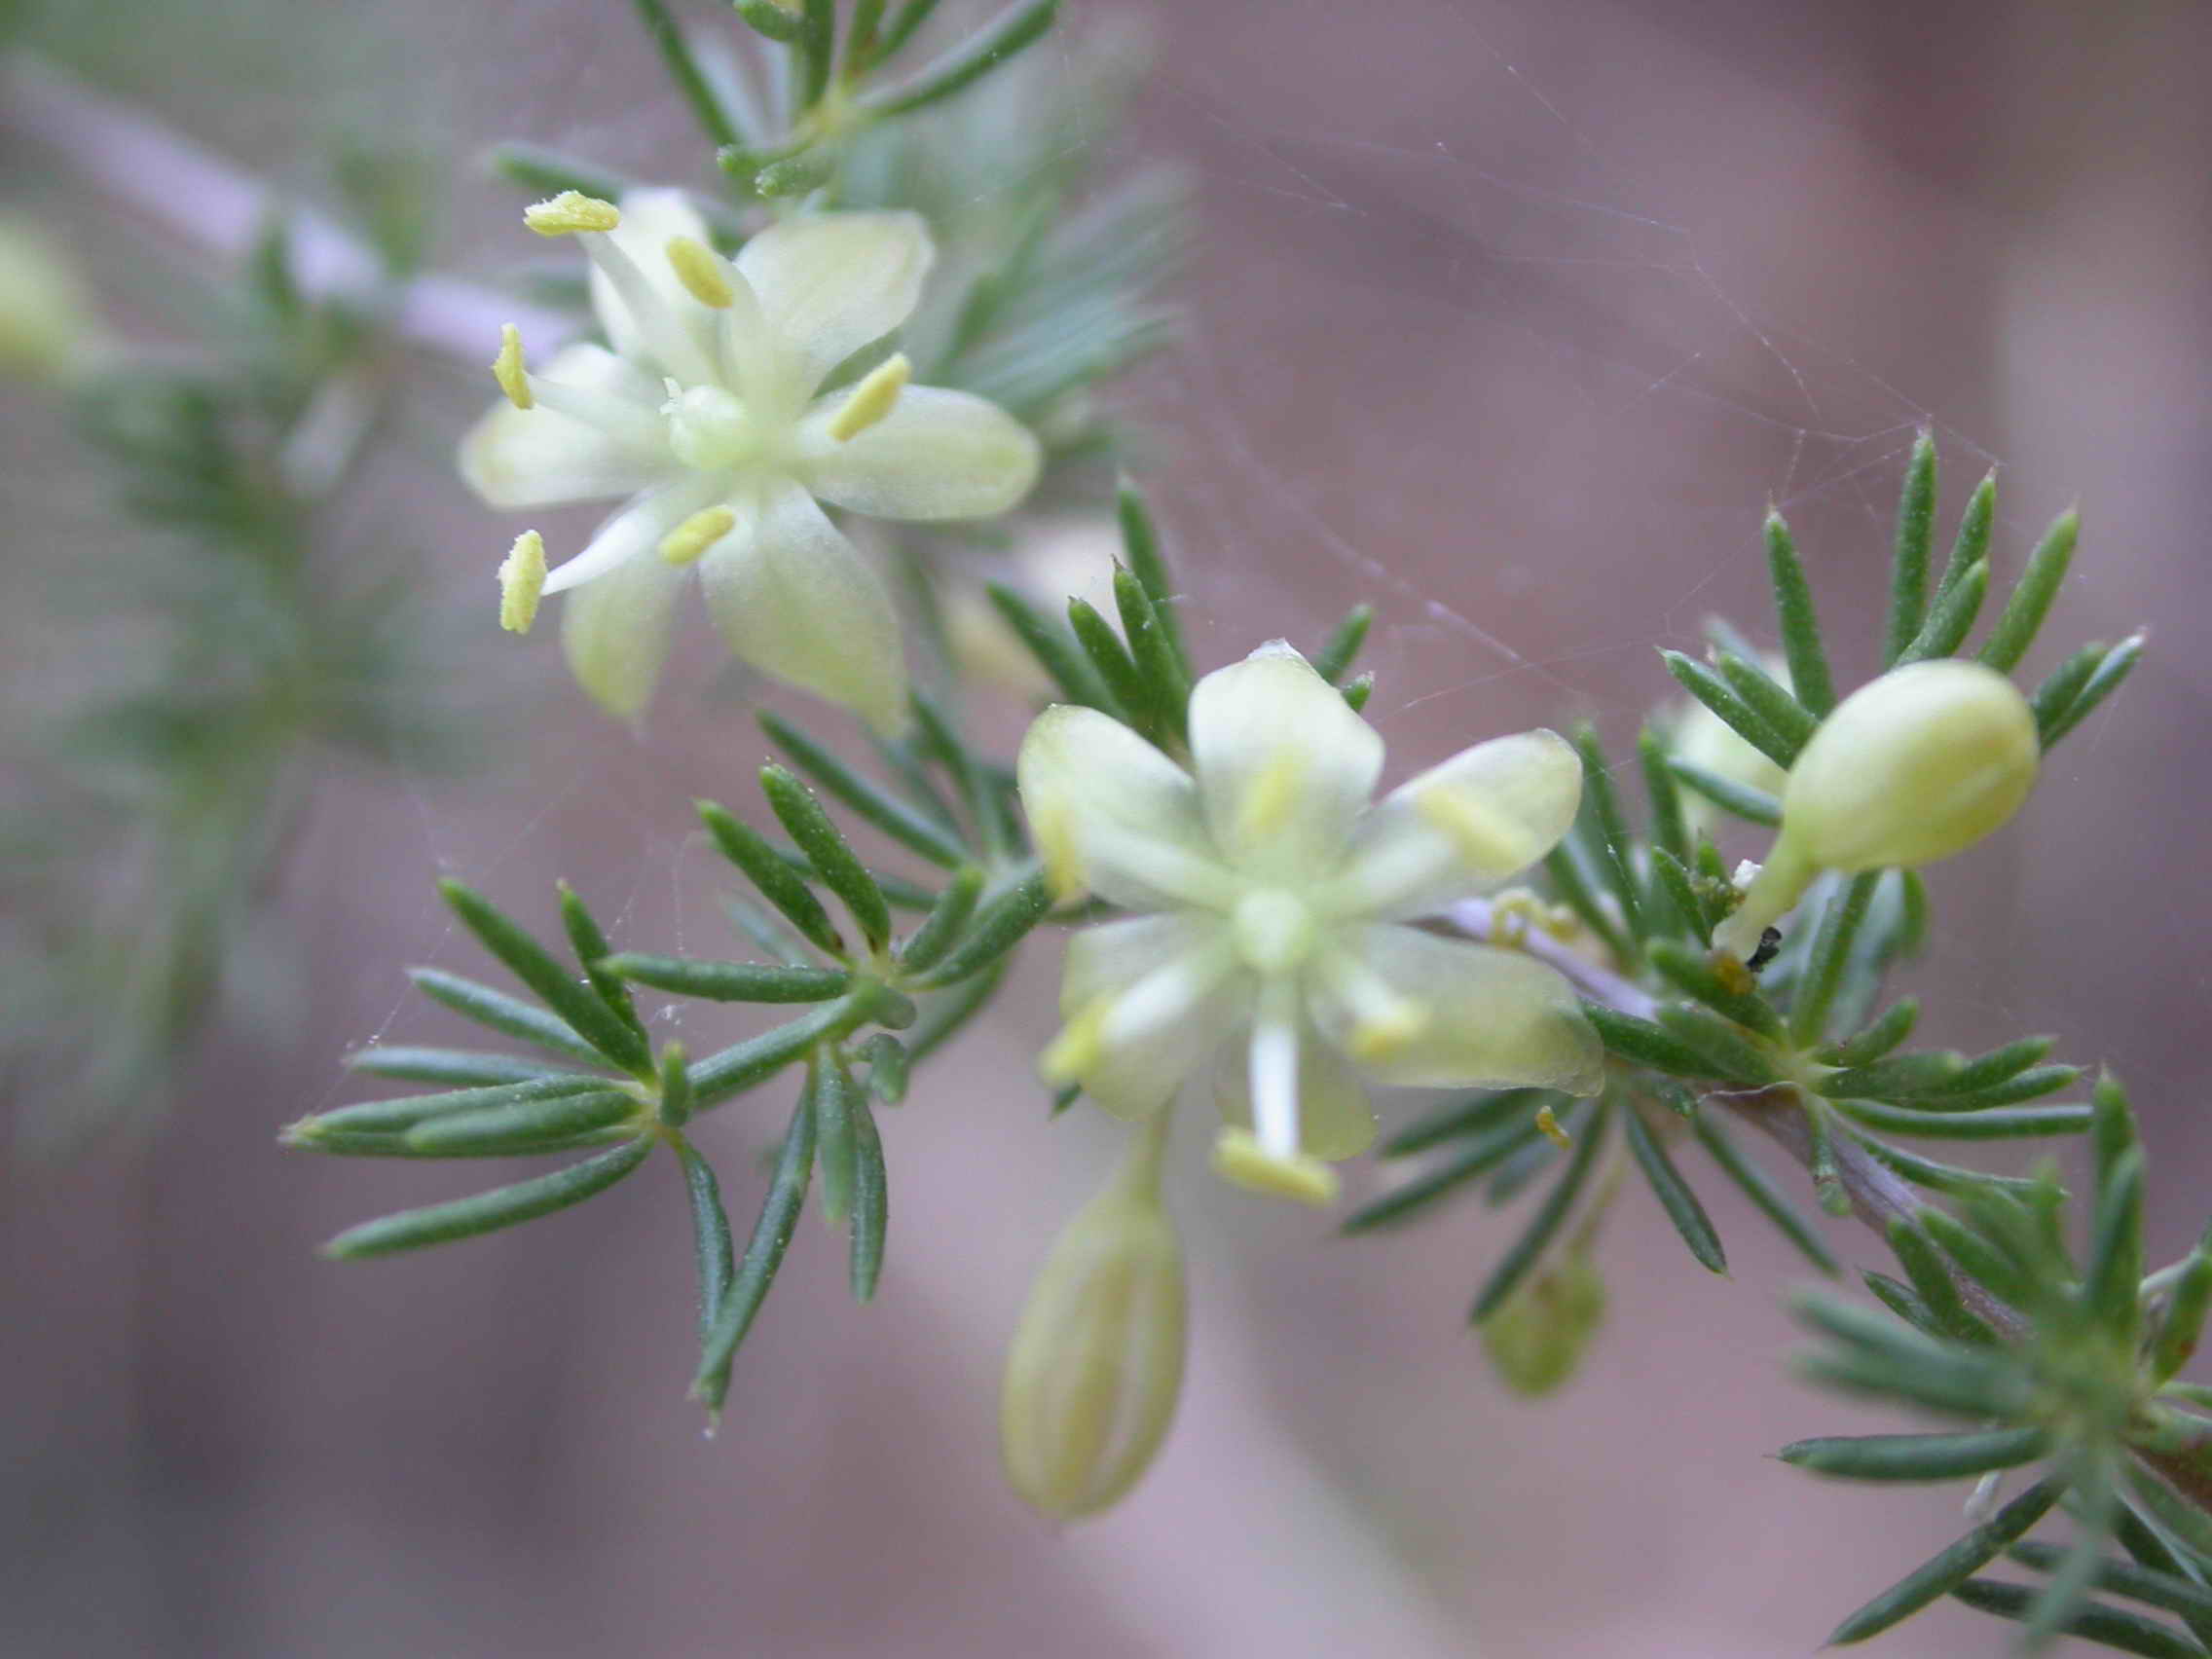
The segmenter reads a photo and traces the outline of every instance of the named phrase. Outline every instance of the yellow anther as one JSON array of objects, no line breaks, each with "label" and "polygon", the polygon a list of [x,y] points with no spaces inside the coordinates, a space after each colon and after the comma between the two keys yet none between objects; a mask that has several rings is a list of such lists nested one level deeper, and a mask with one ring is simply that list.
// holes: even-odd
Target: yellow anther
[{"label": "yellow anther", "polygon": [[1382,1062],[1402,1051],[1405,1046],[1420,1036],[1428,1027],[1431,1012],[1421,1004],[1401,998],[1389,1006],[1367,1014],[1350,1030],[1346,1047],[1353,1059],[1370,1064]]},{"label": "yellow anther", "polygon": [[1527,864],[1527,838],[1516,826],[1468,792],[1447,787],[1432,787],[1419,796],[1416,809],[1427,823],[1451,838],[1471,866],[1507,873]]},{"label": "yellow anther", "polygon": [[620,212],[614,203],[571,190],[527,207],[524,214],[526,226],[539,236],[554,237],[588,232],[608,232],[620,225]]},{"label": "yellow anther", "polygon": [[1571,1138],[1558,1122],[1552,1107],[1547,1104],[1539,1109],[1535,1119],[1535,1125],[1539,1131],[1561,1149],[1571,1147]]},{"label": "yellow anther", "polygon": [[1221,1178],[1252,1191],[1324,1207],[1334,1203],[1339,1194],[1339,1181],[1333,1169],[1324,1161],[1302,1153],[1283,1159],[1267,1152],[1249,1130],[1230,1125],[1221,1130],[1214,1147],[1211,1165]]},{"label": "yellow anther", "polygon": [[530,387],[522,343],[518,328],[512,323],[502,324],[499,352],[490,367],[502,391],[516,409],[526,411],[534,409],[535,400]]},{"label": "yellow anther", "polygon": [[1237,808],[1236,827],[1237,838],[1247,844],[1264,840],[1278,832],[1292,817],[1299,802],[1305,771],[1298,754],[1288,749],[1279,751],[1245,786]]},{"label": "yellow anther", "polygon": [[498,571],[501,594],[499,618],[502,628],[521,635],[528,632],[535,620],[547,573],[543,542],[539,533],[528,530],[516,538]]},{"label": "yellow anther", "polygon": [[702,510],[688,517],[663,537],[657,546],[660,557],[670,565],[682,566],[694,562],[712,545],[730,533],[737,521],[734,512],[725,505]]},{"label": "yellow anther", "polygon": [[1104,1055],[1103,1030],[1112,1008],[1111,997],[1098,997],[1071,1018],[1039,1057],[1039,1074],[1050,1083],[1060,1086],[1081,1081],[1086,1074],[1094,1070]]},{"label": "yellow anther", "polygon": [[666,247],[666,256],[682,285],[696,299],[712,309],[728,309],[734,302],[734,291],[728,279],[723,262],[714,251],[694,239],[680,236],[670,240]]},{"label": "yellow anther", "polygon": [[911,362],[903,353],[896,353],[867,374],[855,387],[827,428],[830,437],[843,443],[888,417],[911,375]]},{"label": "yellow anther", "polygon": [[1055,903],[1066,903],[1080,899],[1087,890],[1080,843],[1068,813],[1048,811],[1033,815],[1033,826],[1049,892]]}]

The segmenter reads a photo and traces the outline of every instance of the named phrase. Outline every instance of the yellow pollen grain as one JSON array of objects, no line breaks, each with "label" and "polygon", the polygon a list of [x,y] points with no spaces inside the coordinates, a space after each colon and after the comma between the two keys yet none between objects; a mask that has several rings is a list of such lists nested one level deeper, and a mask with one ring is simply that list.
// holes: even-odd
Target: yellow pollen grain
[{"label": "yellow pollen grain", "polygon": [[1535,1125],[1539,1131],[1561,1149],[1571,1147],[1571,1138],[1558,1121],[1551,1106],[1547,1104],[1540,1108],[1535,1119]]},{"label": "yellow pollen grain", "polygon": [[701,303],[713,309],[728,309],[734,302],[734,291],[725,274],[721,259],[709,248],[694,239],[680,236],[670,240],[665,250],[669,262],[684,288]]},{"label": "yellow pollen grain", "polygon": [[1470,865],[1483,868],[1516,868],[1528,862],[1523,853],[1524,839],[1513,825],[1464,791],[1448,788],[1433,788],[1419,795],[1416,809],[1427,823],[1451,838]]},{"label": "yellow pollen grain", "polygon": [[1246,843],[1266,839],[1280,830],[1293,814],[1298,803],[1304,772],[1299,756],[1286,749],[1277,753],[1245,787],[1239,803],[1236,819],[1238,838]]},{"label": "yellow pollen grain", "polygon": [[1302,1153],[1284,1160],[1268,1153],[1250,1130],[1233,1126],[1222,1128],[1212,1154],[1212,1167],[1221,1178],[1251,1191],[1291,1199],[1323,1208],[1335,1202],[1340,1192],[1336,1172],[1320,1160]]},{"label": "yellow pollen grain", "polygon": [[887,418],[911,376],[911,362],[903,353],[896,353],[860,380],[828,426],[828,434],[836,441],[845,442]]},{"label": "yellow pollen grain", "polygon": [[501,627],[517,634],[527,634],[535,618],[547,572],[543,542],[539,533],[534,530],[519,535],[497,571],[501,591],[499,617]]},{"label": "yellow pollen grain", "polygon": [[736,520],[734,512],[725,505],[702,510],[688,517],[663,537],[658,545],[659,556],[671,566],[683,566],[694,562],[734,528]]},{"label": "yellow pollen grain", "polygon": [[500,349],[491,367],[498,386],[511,404],[518,410],[529,411],[535,407],[535,397],[530,387],[522,342],[517,325],[508,323],[501,326]]},{"label": "yellow pollen grain", "polygon": [[607,232],[614,229],[621,223],[621,215],[614,203],[571,190],[526,207],[524,214],[526,226],[535,233],[548,238],[589,232]]}]

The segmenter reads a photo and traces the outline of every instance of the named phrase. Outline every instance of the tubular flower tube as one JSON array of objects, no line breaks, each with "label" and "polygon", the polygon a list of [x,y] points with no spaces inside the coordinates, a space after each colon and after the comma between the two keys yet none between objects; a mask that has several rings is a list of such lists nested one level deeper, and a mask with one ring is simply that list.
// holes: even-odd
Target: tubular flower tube
[{"label": "tubular flower tube", "polygon": [[1019,791],[1052,881],[1064,897],[1086,889],[1134,914],[1085,929],[1070,941],[1060,1003],[1065,1026],[1042,1058],[1048,1079],[1077,1084],[1105,1110],[1134,1121],[1163,1110],[1194,1073],[1211,1070],[1225,1123],[1215,1168],[1235,1183],[1322,1204],[1336,1196],[1328,1162],[1362,1152],[1376,1130],[1361,1080],[1416,1086],[1532,1085],[1593,1094],[1601,1082],[1603,1048],[1563,977],[1518,950],[1446,940],[1406,924],[1509,878],[1544,856],[1571,825],[1581,789],[1581,766],[1570,745],[1547,730],[1503,737],[1470,748],[1370,804],[1383,756],[1382,739],[1293,648],[1277,641],[1198,682],[1188,709],[1193,768],[1186,769],[1107,715],[1056,705],[1032,723],[1017,757]]},{"label": "tubular flower tube", "polygon": [[[645,191],[613,204],[571,194],[532,207],[526,220],[542,235],[574,235],[591,261],[594,309],[612,349],[574,343],[534,370],[514,330],[504,330],[493,371],[504,396],[461,441],[461,472],[497,508],[528,508],[627,495],[580,553],[543,575],[544,596],[575,590],[563,614],[566,654],[580,684],[613,715],[634,719],[649,701],[665,656],[677,591],[696,565],[711,614],[732,651],[760,671],[848,706],[883,731],[904,720],[905,681],[896,616],[882,582],[817,503],[889,519],[927,521],[989,517],[1014,506],[1036,481],[1042,451],[1029,430],[994,405],[964,392],[907,384],[911,365],[896,354],[846,387],[821,392],[830,371],[911,314],[934,253],[924,223],[911,213],[832,213],[789,219],[756,235],[730,260],[712,250],[703,222],[677,191]],[[502,609],[512,619],[528,612],[509,593]]]},{"label": "tubular flower tube", "polygon": [[2009,821],[2033,789],[2042,752],[2033,712],[2009,679],[1979,663],[1941,658],[1899,668],[1861,688],[1828,715],[1798,755],[1783,792],[1783,824],[1767,861],[1746,893],[1743,903],[1715,935],[1715,945],[1746,955],[1823,869],[1848,872],[1930,864],[1969,848]]},{"label": "tubular flower tube", "polygon": [[1186,1348],[1186,1299],[1180,1243],[1160,1197],[1161,1156],[1170,1114],[1161,1113],[1137,1130],[1127,1155],[1106,1189],[1083,1206],[1056,1239],[1029,1294],[1008,1359],[1001,1394],[1001,1455],[1010,1486],[1034,1508],[1057,1521],[1080,1518],[1109,1508],[1141,1477],[1169,1427],[1180,1390]]}]

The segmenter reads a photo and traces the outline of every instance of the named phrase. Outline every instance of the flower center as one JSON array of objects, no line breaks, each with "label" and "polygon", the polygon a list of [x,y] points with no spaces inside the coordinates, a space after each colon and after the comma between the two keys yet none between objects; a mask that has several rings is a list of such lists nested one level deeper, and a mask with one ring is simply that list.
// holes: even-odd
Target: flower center
[{"label": "flower center", "polygon": [[726,470],[756,457],[763,447],[760,425],[735,394],[720,387],[706,385],[680,389],[670,381],[671,395],[659,412],[668,420],[670,444],[677,457],[686,465],[703,470]]},{"label": "flower center", "polygon": [[1262,889],[1247,893],[1237,901],[1231,920],[1238,951],[1247,965],[1263,975],[1283,975],[1299,967],[1314,949],[1318,936],[1310,909],[1303,901],[1282,889]]}]

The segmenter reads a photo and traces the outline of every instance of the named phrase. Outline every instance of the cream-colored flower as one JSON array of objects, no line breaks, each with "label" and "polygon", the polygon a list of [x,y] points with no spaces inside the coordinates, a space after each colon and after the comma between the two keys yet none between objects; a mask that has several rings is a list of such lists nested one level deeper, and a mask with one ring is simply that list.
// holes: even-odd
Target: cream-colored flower
[{"label": "cream-colored flower", "polygon": [[0,214],[0,375],[64,386],[96,365],[105,349],[105,341],[89,300],[89,286],[63,247],[28,217]]},{"label": "cream-colored flower", "polygon": [[[907,385],[908,363],[896,354],[851,386],[820,395],[822,381],[846,358],[902,324],[915,308],[934,251],[922,220],[909,213],[838,213],[790,219],[757,234],[730,260],[712,250],[703,221],[677,191],[644,191],[614,205],[571,194],[531,208],[527,221],[543,235],[575,235],[592,262],[593,303],[611,349],[575,343],[532,371],[510,328],[493,369],[506,397],[461,442],[461,473],[492,506],[521,508],[629,495],[581,553],[542,575],[544,595],[576,589],[564,617],[564,646],[580,684],[613,714],[632,719],[645,707],[659,675],[685,566],[697,565],[711,614],[733,652],[761,671],[849,706],[883,730],[903,722],[905,681],[896,617],[882,582],[816,503],[897,520],[989,517],[1015,504],[1033,485],[1041,461],[1036,438],[998,407],[965,392]],[[509,587],[502,619],[526,628],[535,609]]]},{"label": "cream-colored flower", "polygon": [[1582,770],[1570,745],[1547,730],[1500,738],[1469,748],[1371,805],[1383,756],[1381,738],[1295,650],[1278,641],[1200,681],[1190,700],[1190,771],[1104,714],[1057,705],[1035,720],[1018,755],[1019,792],[1050,871],[1061,891],[1086,889],[1135,914],[1084,929],[1070,943],[1061,1001],[1065,1026],[1043,1060],[1049,1077],[1077,1083],[1107,1111],[1135,1120],[1164,1108],[1191,1074],[1216,1059],[1217,1091],[1229,1123],[1217,1149],[1217,1168],[1238,1182],[1323,1203],[1335,1194],[1326,1163],[1363,1151],[1375,1130],[1361,1080],[1422,1086],[1536,1085],[1589,1094],[1600,1085],[1603,1051],[1565,979],[1520,951],[1444,939],[1406,924],[1510,877],[1545,855],[1573,821]]}]

